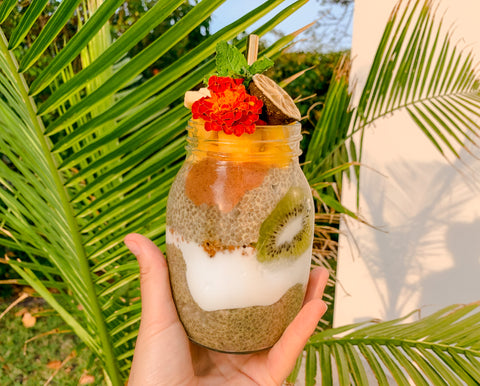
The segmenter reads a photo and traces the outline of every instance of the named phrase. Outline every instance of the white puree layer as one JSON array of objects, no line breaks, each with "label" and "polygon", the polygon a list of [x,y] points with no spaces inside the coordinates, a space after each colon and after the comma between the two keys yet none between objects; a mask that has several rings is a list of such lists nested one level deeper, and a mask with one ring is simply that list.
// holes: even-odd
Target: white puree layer
[{"label": "white puree layer", "polygon": [[166,237],[166,242],[172,244],[182,252],[186,265],[186,276],[189,289],[194,300],[204,311],[212,311],[224,309],[271,305],[276,302],[293,286],[299,283],[306,286],[309,277],[311,253],[310,248],[297,259],[283,259],[270,263],[260,263],[256,258],[256,252],[253,247],[239,248],[232,251],[225,250],[217,252],[214,257],[210,257],[200,244],[190,241],[186,241],[180,234],[173,232],[167,226]]}]

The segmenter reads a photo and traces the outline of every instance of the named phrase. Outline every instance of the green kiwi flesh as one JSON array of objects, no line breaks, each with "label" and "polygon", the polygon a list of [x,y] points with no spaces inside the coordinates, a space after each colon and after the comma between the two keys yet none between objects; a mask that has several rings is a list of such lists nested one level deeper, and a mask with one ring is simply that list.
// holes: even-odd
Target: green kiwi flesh
[{"label": "green kiwi flesh", "polygon": [[261,225],[259,233],[259,238],[256,245],[258,262],[268,262],[280,259],[291,258],[296,259],[308,249],[312,243],[313,229],[313,224],[311,204],[309,197],[300,187],[292,187],[278,203],[274,209]]}]

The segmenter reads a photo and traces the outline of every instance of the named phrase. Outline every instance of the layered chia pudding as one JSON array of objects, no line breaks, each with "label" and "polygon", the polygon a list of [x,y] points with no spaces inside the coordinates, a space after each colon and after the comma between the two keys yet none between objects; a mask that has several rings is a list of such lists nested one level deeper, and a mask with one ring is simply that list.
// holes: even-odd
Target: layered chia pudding
[{"label": "layered chia pudding", "polygon": [[[167,207],[167,229],[166,233],[167,255],[173,296],[179,316],[190,339],[199,344],[217,351],[239,353],[256,351],[272,347],[301,308],[309,275],[314,223],[314,208],[310,188],[298,163],[300,135],[299,113],[286,110],[280,113],[296,116],[287,118],[287,122],[271,124],[272,118],[265,112],[268,102],[253,96],[241,78],[211,76],[207,90],[199,91],[191,105],[193,116],[188,128],[187,158],[171,187]],[[264,87],[264,78],[258,85]]]}]

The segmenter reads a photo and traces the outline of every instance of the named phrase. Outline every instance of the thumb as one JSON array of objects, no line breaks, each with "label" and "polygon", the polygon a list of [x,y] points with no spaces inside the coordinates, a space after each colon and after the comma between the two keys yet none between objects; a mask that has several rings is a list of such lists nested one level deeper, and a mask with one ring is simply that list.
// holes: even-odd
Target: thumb
[{"label": "thumb", "polygon": [[142,309],[142,314],[141,321],[147,325],[154,324],[161,329],[166,327],[172,323],[178,321],[176,310],[173,301],[172,297],[166,260],[162,253],[152,241],[145,237],[139,234],[132,233],[127,235],[124,240],[127,247],[136,257],[139,264],[140,274],[140,282]]}]

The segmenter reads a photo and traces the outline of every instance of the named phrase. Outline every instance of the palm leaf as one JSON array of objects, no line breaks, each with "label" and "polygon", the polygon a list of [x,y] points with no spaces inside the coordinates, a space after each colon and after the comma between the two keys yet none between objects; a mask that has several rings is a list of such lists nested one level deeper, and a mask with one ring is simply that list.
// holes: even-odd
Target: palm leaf
[{"label": "palm leaf", "polygon": [[[400,1],[393,11],[387,24],[357,106],[352,106],[348,83],[335,74],[331,82],[324,108],[308,148],[304,170],[310,181],[314,181],[320,197],[329,208],[340,213],[348,213],[338,200],[338,188],[349,163],[357,165],[361,157],[364,130],[378,119],[404,109],[442,155],[459,157],[458,146],[465,148],[468,143],[477,145],[480,110],[477,67],[472,54],[456,48],[451,42],[451,33],[444,33],[442,20],[438,23],[432,1]],[[339,385],[368,384],[366,374],[373,373],[379,384],[388,384],[392,379],[399,384],[478,384],[480,372],[478,334],[479,315],[477,305],[464,306],[452,306],[418,322],[403,325],[399,320],[363,327],[358,325],[326,330],[315,335],[307,346],[307,353],[314,347],[319,356],[319,367],[322,384],[331,385],[336,378]],[[307,363],[307,384],[315,382],[311,364]],[[359,152],[351,138],[358,133],[362,134],[358,140]],[[333,183],[337,186],[337,190],[324,190]],[[340,172],[337,178],[330,180],[336,169]],[[335,338],[349,331],[347,336]]]},{"label": "palm leaf", "polygon": [[[451,155],[459,157],[459,147],[469,152],[468,144],[477,146],[480,129],[480,97],[478,67],[471,52],[459,49],[451,42],[452,36],[450,31],[445,32],[442,19],[437,20],[433,0],[400,0],[392,12],[386,26],[357,105],[351,106],[351,94],[353,89],[350,85],[346,74],[347,63],[338,67],[332,78],[324,107],[306,153],[304,171],[312,185],[324,183],[323,175],[331,170],[339,170],[333,179],[326,179],[335,183],[340,193],[343,176],[350,176],[350,171],[345,166],[350,162],[357,178],[357,192],[360,181],[359,167],[362,156],[364,130],[375,121],[400,110],[405,110],[438,151],[447,158]],[[338,194],[330,190],[322,191],[333,197]],[[357,133],[361,133],[357,141],[352,140]]]},{"label": "palm leaf", "polygon": [[[0,28],[0,152],[7,162],[0,162],[0,182],[1,244],[24,252],[22,259],[8,261],[23,278],[46,300],[101,361],[108,383],[121,385],[129,372],[140,315],[138,268],[122,241],[127,232],[140,232],[155,240],[161,247],[164,243],[166,196],[184,155],[184,129],[189,115],[179,102],[183,94],[201,82],[204,76],[214,70],[213,50],[220,40],[235,38],[249,26],[281,4],[283,0],[268,0],[206,40],[156,76],[138,86],[131,84],[146,68],[208,17],[224,0],[200,2],[178,23],[151,45],[129,60],[122,60],[131,48],[157,24],[168,17],[183,1],[163,1],[158,3],[114,43],[108,44],[108,20],[121,2],[108,0],[95,9],[86,9],[80,30],[56,52],[54,59],[42,69],[39,64],[47,49],[77,9],[78,1],[65,1],[60,4],[31,46],[24,42],[42,11],[42,1],[28,10],[8,39]],[[300,0],[280,11],[257,29],[256,34],[265,34],[307,1]],[[293,36],[287,36],[281,43],[269,48],[268,55],[275,56],[291,42]],[[0,16],[3,21],[14,8],[16,2],[5,1],[0,6]],[[31,85],[26,82],[23,73],[34,69],[38,74]],[[72,63],[81,57],[82,69],[74,73]],[[21,61],[17,62],[16,47],[23,49]],[[239,48],[246,49],[246,38],[238,41]]]},{"label": "palm leaf", "polygon": [[472,53],[461,50],[451,43],[452,33],[444,30],[442,20],[436,21],[436,12],[432,1],[414,0],[416,1],[400,1],[390,17],[376,54],[358,105],[354,131],[363,130],[369,123],[404,108],[419,128],[428,138],[442,155],[459,157],[458,146],[465,148],[467,142],[476,144],[480,125],[475,118],[480,117],[480,107],[478,83],[478,77]]},{"label": "palm leaf", "polygon": [[[351,106],[351,93],[348,80],[349,72],[349,60],[345,55],[339,61],[332,76],[324,105],[319,119],[317,122],[305,155],[305,164],[303,168],[304,172],[311,184],[328,181],[325,171],[326,172],[352,161],[356,161],[347,152],[345,143],[349,136],[349,132],[353,115],[353,110]],[[342,170],[337,170],[333,177],[335,182],[341,187]]]},{"label": "palm leaf", "polygon": [[361,220],[359,216],[342,204],[340,199],[341,195],[343,177],[353,167],[358,174],[358,163],[356,159],[355,143],[351,140],[349,150],[347,146],[347,141],[351,136],[350,132],[355,112],[351,106],[351,93],[348,82],[349,70],[349,59],[343,55],[335,69],[327,93],[325,103],[310,139],[305,156],[303,171],[315,192],[314,197],[331,210],[337,213],[347,215],[357,220]]},{"label": "palm leaf", "polygon": [[368,384],[367,375],[369,373],[375,376],[379,384],[387,384],[390,376],[400,385],[409,385],[412,380],[414,385],[431,384],[440,385],[465,384],[479,384],[480,378],[480,309],[478,304],[450,306],[418,321],[404,324],[404,318],[382,323],[369,322],[321,332],[313,336],[307,344],[307,350],[313,348],[322,354],[318,363],[323,385],[332,385],[332,373],[337,373],[340,384]]}]

